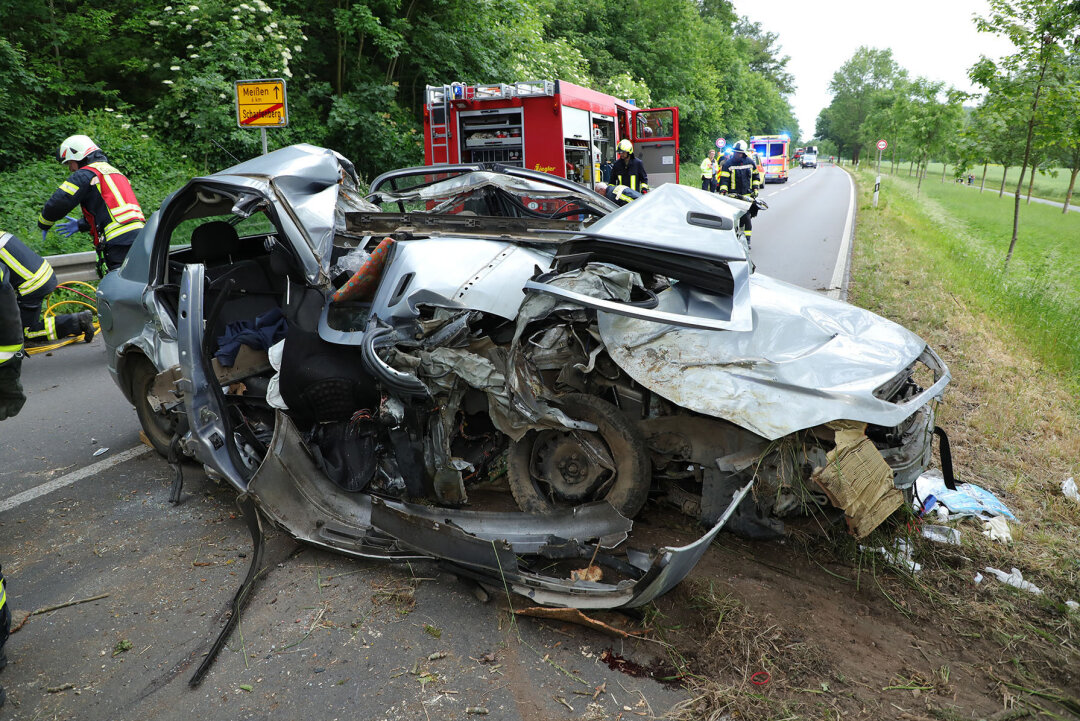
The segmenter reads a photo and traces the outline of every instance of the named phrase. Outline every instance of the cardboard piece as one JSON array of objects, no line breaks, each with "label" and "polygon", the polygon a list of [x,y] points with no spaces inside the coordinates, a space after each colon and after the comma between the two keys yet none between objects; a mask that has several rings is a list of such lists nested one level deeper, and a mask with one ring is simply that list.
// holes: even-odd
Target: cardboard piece
[{"label": "cardboard piece", "polygon": [[866,424],[849,421],[838,421],[827,425],[835,431],[835,448],[827,454],[826,467],[816,469],[812,477],[834,505],[844,510],[850,532],[858,538],[863,538],[903,504],[903,493],[894,486],[892,470],[874,445],[865,435]]}]

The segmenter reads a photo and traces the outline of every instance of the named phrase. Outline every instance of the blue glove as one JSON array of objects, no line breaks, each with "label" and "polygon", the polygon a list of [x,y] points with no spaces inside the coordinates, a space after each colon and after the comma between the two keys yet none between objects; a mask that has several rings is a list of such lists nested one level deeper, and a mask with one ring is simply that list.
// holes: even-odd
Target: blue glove
[{"label": "blue glove", "polygon": [[56,226],[59,232],[65,237],[70,237],[80,230],[78,220],[66,215],[65,220],[58,222]]},{"label": "blue glove", "polygon": [[42,241],[46,243],[47,239],[48,229],[42,229],[41,234],[42,232]]}]

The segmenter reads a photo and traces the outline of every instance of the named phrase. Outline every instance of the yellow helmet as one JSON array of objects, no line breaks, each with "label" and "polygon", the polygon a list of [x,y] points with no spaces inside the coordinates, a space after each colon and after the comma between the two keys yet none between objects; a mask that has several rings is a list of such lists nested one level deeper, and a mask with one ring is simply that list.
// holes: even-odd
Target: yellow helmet
[{"label": "yellow helmet", "polygon": [[621,152],[626,152],[632,154],[634,150],[632,142],[629,139],[623,138],[618,145],[618,150]]}]

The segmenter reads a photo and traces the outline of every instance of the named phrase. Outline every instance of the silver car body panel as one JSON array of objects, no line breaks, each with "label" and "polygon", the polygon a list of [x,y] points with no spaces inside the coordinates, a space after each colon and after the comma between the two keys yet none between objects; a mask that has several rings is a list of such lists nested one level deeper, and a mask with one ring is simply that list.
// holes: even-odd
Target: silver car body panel
[{"label": "silver car body panel", "polygon": [[204,270],[202,264],[187,264],[183,272],[180,290],[178,344],[181,373],[180,387],[189,424],[188,450],[199,460],[222,476],[241,492],[246,491],[247,483],[234,464],[229,452],[235,442],[227,433],[223,407],[218,398],[217,379],[207,372],[203,351],[203,304]]},{"label": "silver car body panel", "polygon": [[[708,259],[727,261],[733,258],[746,259],[748,253],[734,230],[738,221],[748,207],[747,203],[686,186],[665,184],[589,225],[589,233],[618,239],[627,244]],[[713,228],[703,223],[711,217],[718,219]]]},{"label": "silver car body panel", "polygon": [[[756,320],[756,330],[706,332],[607,313],[599,315],[599,330],[611,357],[637,382],[682,407],[734,423],[770,440],[833,420],[847,419],[891,427],[900,423],[932,399],[940,397],[951,376],[945,366],[922,339],[897,324],[865,310],[756,273],[750,279],[750,294]],[[875,397],[874,391],[920,358],[936,375],[933,385],[905,403],[894,403]],[[674,288],[660,294],[659,310],[677,311],[684,303]]]}]

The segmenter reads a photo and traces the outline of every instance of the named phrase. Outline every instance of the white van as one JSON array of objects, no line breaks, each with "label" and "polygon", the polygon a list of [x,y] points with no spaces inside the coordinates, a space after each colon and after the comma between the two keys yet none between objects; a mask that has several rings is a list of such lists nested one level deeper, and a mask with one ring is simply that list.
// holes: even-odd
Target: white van
[{"label": "white van", "polygon": [[801,167],[805,168],[808,167],[817,167],[817,157],[818,151],[816,146],[808,146],[803,153],[801,160]]}]

